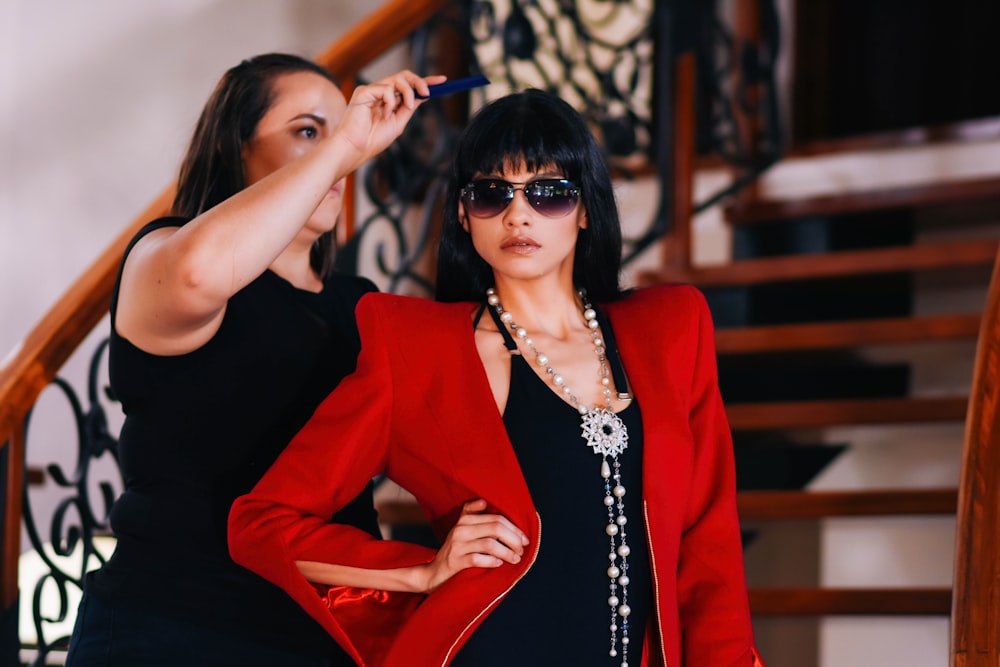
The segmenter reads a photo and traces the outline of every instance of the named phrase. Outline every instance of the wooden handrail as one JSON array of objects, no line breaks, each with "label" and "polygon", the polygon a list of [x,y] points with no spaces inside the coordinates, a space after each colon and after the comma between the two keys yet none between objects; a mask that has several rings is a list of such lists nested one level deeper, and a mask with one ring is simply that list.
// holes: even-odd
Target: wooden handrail
[{"label": "wooden handrail", "polygon": [[956,667],[996,667],[1000,662],[1000,521],[1000,255],[998,255],[989,289],[978,342],[966,428],[957,510],[955,560],[951,617],[951,666]]},{"label": "wooden handrail", "polygon": [[322,52],[315,60],[329,70],[338,78],[352,77],[384,53],[388,47],[395,45],[438,12],[454,2],[454,0],[395,0],[386,3],[364,19],[349,32]]},{"label": "wooden handrail", "polygon": [[[71,286],[22,341],[0,364],[0,451],[10,442],[20,442],[18,433],[24,418],[41,393],[76,349],[107,313],[119,263],[129,241],[143,224],[166,213],[173,199],[176,184],[171,184],[114,240]],[[452,0],[389,0],[317,57],[316,61],[342,80],[352,77],[452,2]],[[4,531],[0,564],[0,609],[8,609],[17,599],[17,570],[21,513],[20,486],[23,475],[20,447],[12,447],[8,452],[7,501],[3,506]]]}]

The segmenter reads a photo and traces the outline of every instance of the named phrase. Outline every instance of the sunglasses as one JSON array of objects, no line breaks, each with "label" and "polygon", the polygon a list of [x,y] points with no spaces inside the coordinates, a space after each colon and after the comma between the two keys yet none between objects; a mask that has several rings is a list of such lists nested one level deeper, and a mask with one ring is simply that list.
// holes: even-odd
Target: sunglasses
[{"label": "sunglasses", "polygon": [[467,213],[476,217],[492,217],[504,211],[513,199],[515,191],[521,190],[532,208],[543,216],[552,218],[564,216],[573,211],[580,199],[580,188],[570,181],[563,179],[540,179],[522,183],[512,183],[496,178],[486,178],[473,181],[461,189],[461,198]]}]

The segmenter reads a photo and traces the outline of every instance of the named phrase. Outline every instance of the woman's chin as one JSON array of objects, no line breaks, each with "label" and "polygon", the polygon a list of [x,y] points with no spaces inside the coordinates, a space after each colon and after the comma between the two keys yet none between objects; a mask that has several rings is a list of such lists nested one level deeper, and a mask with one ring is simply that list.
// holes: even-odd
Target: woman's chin
[{"label": "woman's chin", "polygon": [[337,206],[333,207],[331,206],[321,205],[310,219],[308,223],[309,227],[322,233],[332,231],[336,226],[341,214],[341,207],[338,200]]}]

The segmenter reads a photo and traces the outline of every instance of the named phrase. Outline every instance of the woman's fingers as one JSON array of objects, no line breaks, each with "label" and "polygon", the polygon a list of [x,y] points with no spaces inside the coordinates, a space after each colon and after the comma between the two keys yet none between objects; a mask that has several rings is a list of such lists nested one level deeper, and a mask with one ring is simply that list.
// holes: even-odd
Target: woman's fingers
[{"label": "woman's fingers", "polygon": [[468,567],[474,567],[488,569],[496,568],[504,564],[504,560],[498,557],[493,556],[481,553],[468,554],[469,562]]},{"label": "woman's fingers", "polygon": [[477,515],[473,517],[463,518],[453,529],[457,539],[467,542],[474,542],[486,538],[496,541],[519,555],[523,553],[528,541],[526,535],[503,517],[496,515]]},{"label": "woman's fingers", "polygon": [[417,93],[426,94],[430,84],[444,79],[444,77],[421,77],[409,71],[403,71],[374,83],[358,87],[353,93],[346,113],[338,126],[337,133],[357,151],[357,155],[350,156],[355,163],[347,165],[352,169],[383,150],[400,135],[421,101],[416,98]]},{"label": "woman's fingers", "polygon": [[480,498],[465,503],[462,508],[462,514],[475,513],[483,512],[487,506],[486,500]]},{"label": "woman's fingers", "polygon": [[495,538],[515,548],[520,554],[528,543],[527,535],[505,517],[501,515],[491,514],[483,514],[487,506],[485,499],[477,499],[463,504],[462,512],[456,524],[456,528],[460,526],[479,526],[483,530],[491,531]]},{"label": "woman's fingers", "polygon": [[393,77],[390,83],[394,90],[400,97],[401,102],[408,109],[414,109],[416,106],[416,94],[413,87],[421,83],[421,79],[408,71],[403,71]]},{"label": "woman's fingers", "polygon": [[527,535],[502,515],[484,513],[488,504],[482,499],[475,499],[464,504],[457,522],[449,532],[435,558],[428,568],[426,591],[430,592],[458,572],[471,567],[495,568],[507,563],[515,564],[522,560],[524,549],[528,542]]},{"label": "woman's fingers", "polygon": [[487,536],[468,540],[461,539],[452,544],[449,553],[449,567],[456,572],[469,567],[483,567],[494,568],[506,563],[515,564],[521,561],[522,555],[500,541],[491,536]]},{"label": "woman's fingers", "polygon": [[[520,561],[528,541],[527,536],[502,515],[476,513],[485,509],[485,502],[473,501],[463,506],[463,513],[449,534],[449,550],[452,555],[460,559],[469,558],[472,565],[487,561],[492,567],[503,562],[516,563]],[[485,561],[476,556],[489,556]]]},{"label": "woman's fingers", "polygon": [[434,75],[426,77],[421,77],[408,70],[404,70],[392,76],[382,80],[384,84],[393,87],[404,105],[409,109],[415,108],[420,101],[417,96],[425,98],[429,95],[429,86],[444,82],[447,77],[440,75]]},{"label": "woman's fingers", "polygon": [[441,83],[448,78],[442,75],[434,75],[426,77],[422,77],[408,70],[404,70],[395,74],[365,86],[356,88],[351,100],[351,105],[379,105],[381,109],[381,114],[383,118],[390,116],[402,107],[413,111],[421,100],[429,95],[429,86]]}]

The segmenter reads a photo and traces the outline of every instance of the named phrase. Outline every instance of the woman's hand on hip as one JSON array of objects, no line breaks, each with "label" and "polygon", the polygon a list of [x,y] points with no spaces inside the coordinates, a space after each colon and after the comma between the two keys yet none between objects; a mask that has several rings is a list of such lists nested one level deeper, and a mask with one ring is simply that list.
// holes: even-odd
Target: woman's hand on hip
[{"label": "woman's hand on hip", "polygon": [[431,592],[460,571],[472,567],[495,568],[505,563],[514,564],[520,562],[528,541],[526,534],[501,515],[484,513],[487,506],[485,499],[478,499],[466,503],[458,520],[447,536],[433,561],[427,565],[427,576],[426,591]]}]

